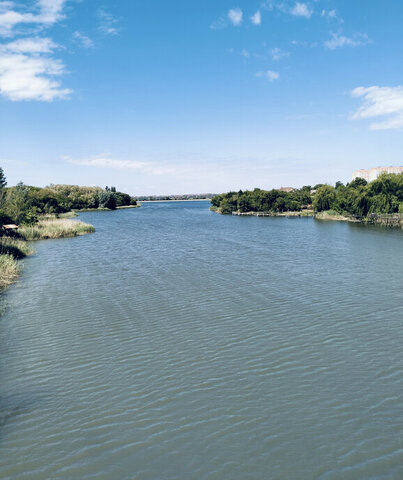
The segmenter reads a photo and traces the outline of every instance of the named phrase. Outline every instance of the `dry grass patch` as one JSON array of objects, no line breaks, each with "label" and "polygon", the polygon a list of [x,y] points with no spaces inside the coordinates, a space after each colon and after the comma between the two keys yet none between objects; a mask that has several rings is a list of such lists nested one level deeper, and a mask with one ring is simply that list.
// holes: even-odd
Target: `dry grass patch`
[{"label": "dry grass patch", "polygon": [[92,225],[79,221],[67,219],[41,219],[37,224],[30,226],[24,226],[20,227],[19,232],[24,239],[28,241],[46,239],[53,239],[67,237],[74,237],[94,232],[96,230]]},{"label": "dry grass patch", "polygon": [[19,268],[18,263],[12,255],[0,255],[0,290],[4,289],[14,282],[18,278]]}]

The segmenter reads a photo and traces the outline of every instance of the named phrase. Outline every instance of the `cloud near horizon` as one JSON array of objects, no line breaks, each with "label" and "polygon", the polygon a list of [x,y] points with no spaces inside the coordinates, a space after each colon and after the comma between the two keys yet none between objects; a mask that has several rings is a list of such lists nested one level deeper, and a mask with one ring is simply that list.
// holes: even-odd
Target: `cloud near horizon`
[{"label": "cloud near horizon", "polygon": [[353,119],[370,119],[378,117],[387,117],[385,121],[370,123],[370,129],[373,130],[399,129],[403,128],[403,86],[387,87],[372,86],[370,87],[356,87],[351,93],[352,97],[363,99],[363,105],[350,117]]},{"label": "cloud near horizon", "polygon": [[91,156],[87,158],[78,159],[74,159],[69,156],[63,156],[62,159],[68,163],[73,165],[86,167],[105,168],[124,170],[135,170],[158,175],[162,175],[176,172],[176,169],[171,167],[150,162],[126,160],[111,158],[109,154],[101,154],[99,155]]}]

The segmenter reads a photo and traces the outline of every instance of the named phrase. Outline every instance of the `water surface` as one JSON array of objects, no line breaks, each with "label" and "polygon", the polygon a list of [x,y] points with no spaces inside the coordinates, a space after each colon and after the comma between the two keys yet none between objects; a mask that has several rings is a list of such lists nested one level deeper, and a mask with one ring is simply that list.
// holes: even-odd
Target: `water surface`
[{"label": "water surface", "polygon": [[6,311],[0,319],[0,479],[234,480],[403,479],[402,324],[403,232],[334,222],[316,222],[310,218],[251,218],[219,216],[208,211],[208,202],[147,203],[139,209],[81,214],[82,219],[95,225],[97,233],[83,237],[35,243],[37,254],[25,261],[22,279],[5,294]]}]

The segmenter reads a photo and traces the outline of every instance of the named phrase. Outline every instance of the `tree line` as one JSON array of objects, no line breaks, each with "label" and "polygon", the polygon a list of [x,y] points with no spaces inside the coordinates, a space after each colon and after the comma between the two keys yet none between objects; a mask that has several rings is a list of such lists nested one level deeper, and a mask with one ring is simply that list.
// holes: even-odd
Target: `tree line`
[{"label": "tree line", "polygon": [[214,196],[211,200],[213,208],[224,214],[230,214],[236,210],[242,213],[251,212],[267,212],[278,213],[290,211],[299,211],[312,208],[316,212],[332,210],[342,215],[363,218],[373,214],[403,213],[403,173],[401,174],[383,174],[376,180],[369,183],[364,179],[358,178],[345,185],[341,182],[337,182],[335,186],[319,184],[312,187],[308,185],[290,192],[274,189],[269,191],[256,188],[251,191],[247,191],[230,192]]},{"label": "tree line", "polygon": [[39,216],[43,214],[54,214],[58,215],[73,210],[105,208],[114,209],[118,207],[136,205],[136,200],[127,193],[116,191],[116,187],[107,187],[103,189],[99,187],[85,187],[73,185],[50,185],[43,188],[31,186],[20,183],[15,186],[8,187],[4,171],[0,167],[0,223],[32,224],[37,222]]},{"label": "tree line", "polygon": [[212,206],[224,214],[230,214],[236,210],[242,213],[251,212],[268,212],[279,213],[289,211],[301,211],[304,207],[307,208],[312,204],[311,193],[311,186],[305,186],[292,192],[288,192],[275,189],[269,191],[256,188],[252,191],[247,190],[243,191],[225,193],[214,196],[211,200]]}]

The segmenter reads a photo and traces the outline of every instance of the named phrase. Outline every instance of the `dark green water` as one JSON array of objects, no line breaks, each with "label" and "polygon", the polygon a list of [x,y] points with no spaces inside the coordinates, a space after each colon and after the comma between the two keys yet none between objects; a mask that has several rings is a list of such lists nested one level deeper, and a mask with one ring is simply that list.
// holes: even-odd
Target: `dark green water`
[{"label": "dark green water", "polygon": [[4,295],[7,308],[0,320],[0,479],[8,479],[227,480],[403,479],[403,298],[403,232],[302,218],[254,218],[224,217],[209,212],[207,202],[146,204],[140,209],[82,214],[81,218],[96,225],[96,234],[83,237],[36,243],[37,255],[26,260],[22,279]]}]

